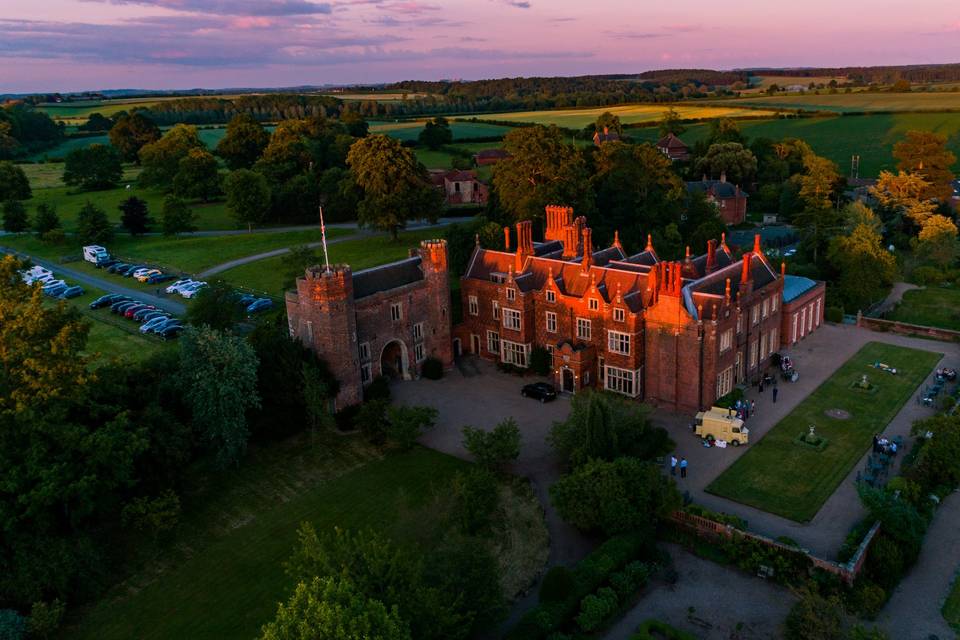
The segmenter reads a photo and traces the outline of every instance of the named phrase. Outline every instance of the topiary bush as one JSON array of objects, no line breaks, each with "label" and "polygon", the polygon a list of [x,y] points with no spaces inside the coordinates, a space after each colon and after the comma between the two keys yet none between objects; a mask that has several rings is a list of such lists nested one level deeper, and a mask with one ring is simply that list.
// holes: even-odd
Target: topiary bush
[{"label": "topiary bush", "polygon": [[428,357],[421,366],[421,375],[427,379],[436,380],[441,379],[443,375],[443,365],[439,359],[432,357]]},{"label": "topiary bush", "polygon": [[574,579],[569,569],[564,566],[554,566],[546,574],[540,588],[539,595],[540,602],[559,602],[568,598],[573,590],[574,586]]},{"label": "topiary bush", "polygon": [[580,612],[576,618],[577,623],[582,631],[589,632],[599,629],[607,618],[617,611],[619,603],[616,592],[608,586],[600,589],[594,594],[586,596],[581,603]]}]

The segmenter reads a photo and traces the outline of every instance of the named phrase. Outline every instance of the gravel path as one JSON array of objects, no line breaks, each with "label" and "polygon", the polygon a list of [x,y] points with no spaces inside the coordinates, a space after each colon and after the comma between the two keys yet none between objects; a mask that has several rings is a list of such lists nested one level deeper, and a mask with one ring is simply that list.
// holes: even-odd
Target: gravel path
[{"label": "gravel path", "polygon": [[920,289],[924,288],[911,283],[901,282],[895,282],[889,294],[876,310],[875,315],[880,318],[886,313],[895,309],[898,304],[902,301],[904,293],[911,290]]}]

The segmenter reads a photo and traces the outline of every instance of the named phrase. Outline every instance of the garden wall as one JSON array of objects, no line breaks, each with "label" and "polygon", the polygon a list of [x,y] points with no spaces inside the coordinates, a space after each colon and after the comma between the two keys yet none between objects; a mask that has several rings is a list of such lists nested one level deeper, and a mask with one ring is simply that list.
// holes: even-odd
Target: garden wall
[{"label": "garden wall", "polygon": [[800,549],[761,535],[741,530],[731,525],[720,523],[704,517],[680,511],[671,514],[670,520],[677,526],[705,539],[713,540],[724,539],[728,540],[733,539],[735,534],[747,538],[771,548],[790,553],[800,552],[810,559],[814,567],[838,576],[848,584],[852,585],[864,565],[869,547],[879,528],[879,522],[874,524],[863,540],[855,553],[847,563],[839,563],[818,558],[805,549]]},{"label": "garden wall", "polygon": [[888,332],[906,335],[922,337],[949,342],[960,342],[960,332],[941,328],[867,317],[858,312],[856,322],[857,326],[880,332]]}]

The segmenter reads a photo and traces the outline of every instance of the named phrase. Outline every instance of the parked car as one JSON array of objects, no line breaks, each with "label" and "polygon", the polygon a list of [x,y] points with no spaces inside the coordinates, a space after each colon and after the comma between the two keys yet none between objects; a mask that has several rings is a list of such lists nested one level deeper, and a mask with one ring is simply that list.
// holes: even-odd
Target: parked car
[{"label": "parked car", "polygon": [[139,330],[142,334],[150,333],[157,329],[162,327],[171,320],[171,317],[165,314],[161,314],[150,319],[142,324]]},{"label": "parked car", "polygon": [[167,317],[152,326],[149,332],[158,333],[164,329],[169,325],[177,325],[181,324],[178,318],[174,317]]},{"label": "parked car", "polygon": [[125,277],[133,277],[134,273],[141,269],[146,268],[141,265],[132,265],[126,269],[124,269],[121,275]]},{"label": "parked car", "polygon": [[119,261],[106,268],[108,273],[116,274],[122,269],[130,266],[129,264]]},{"label": "parked car", "polygon": [[134,276],[138,281],[144,283],[148,281],[150,277],[157,275],[162,275],[162,271],[155,269],[150,269],[145,271],[142,271]]},{"label": "parked car", "polygon": [[84,294],[84,290],[81,286],[74,285],[67,288],[59,294],[59,297],[63,299],[68,299],[80,296]]},{"label": "parked car", "polygon": [[196,282],[180,290],[181,296],[185,298],[190,299],[196,296],[199,291],[203,288],[207,286],[207,282]]},{"label": "parked car", "polygon": [[156,307],[152,305],[148,305],[145,308],[136,310],[130,317],[134,320],[138,322],[142,322],[145,316],[150,313],[157,311]]},{"label": "parked car", "polygon": [[150,276],[146,281],[147,284],[156,284],[173,280],[175,276],[168,274],[160,273]]},{"label": "parked car", "polygon": [[178,337],[183,329],[183,325],[176,323],[169,323],[161,330],[156,332],[162,339],[166,340]]},{"label": "parked car", "polygon": [[46,283],[42,286],[43,291],[45,292],[49,289],[59,285],[66,285],[65,281],[61,279],[56,280],[52,280]]},{"label": "parked car", "polygon": [[103,269],[107,269],[121,262],[115,258],[111,258],[95,265],[98,268]]},{"label": "parked car", "polygon": [[127,300],[129,301],[124,301],[111,306],[111,312],[119,315],[123,315],[128,308],[138,305],[142,304],[141,302],[133,300]]},{"label": "parked car", "polygon": [[46,286],[43,290],[43,294],[53,297],[58,297],[62,293],[70,287],[65,283],[60,283],[62,284],[57,284],[48,288]]},{"label": "parked car", "polygon": [[169,294],[175,293],[179,293],[182,288],[192,284],[195,282],[194,280],[187,278],[185,279],[181,279],[174,282],[170,285],[166,287],[165,291]]},{"label": "parked car", "polygon": [[53,273],[48,269],[37,265],[21,272],[22,278],[27,285],[32,284],[35,282],[46,282],[53,279]]},{"label": "parked car", "polygon": [[154,309],[142,315],[139,319],[143,324],[158,317],[169,317],[168,313],[162,310],[158,309]]},{"label": "parked car", "polygon": [[146,304],[139,304],[141,305],[136,305],[125,310],[124,317],[128,319],[133,319],[134,314],[139,311],[146,309],[147,310],[153,310],[156,308],[154,306]]},{"label": "parked car", "polygon": [[237,299],[237,304],[245,308],[258,299],[256,296],[249,294],[241,294]]},{"label": "parked car", "polygon": [[543,382],[529,384],[524,386],[521,391],[521,396],[537,399],[542,403],[557,399],[557,392],[553,385]]},{"label": "parked car", "polygon": [[248,306],[246,308],[246,312],[250,314],[269,309],[273,307],[273,301],[268,298],[261,298],[256,300]]},{"label": "parked car", "polygon": [[112,304],[126,297],[120,294],[105,294],[90,302],[88,307],[91,309],[98,309]]},{"label": "parked car", "polygon": [[139,278],[143,274],[148,272],[153,269],[150,267],[140,266],[132,272],[132,277]]}]

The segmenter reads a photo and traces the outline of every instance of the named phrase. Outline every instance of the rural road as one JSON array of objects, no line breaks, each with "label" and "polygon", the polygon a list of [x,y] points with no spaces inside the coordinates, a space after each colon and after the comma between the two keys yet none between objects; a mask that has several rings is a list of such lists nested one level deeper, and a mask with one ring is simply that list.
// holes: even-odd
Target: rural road
[{"label": "rural road", "polygon": [[[197,278],[207,278],[217,274],[245,264],[286,254],[290,251],[290,247],[285,247],[235,259],[209,268],[197,274]],[[386,233],[360,230],[355,223],[343,223],[338,225],[326,225],[331,228],[357,229],[358,233],[327,240],[327,246],[364,237],[372,237],[384,235]],[[443,227],[464,220],[456,218],[440,218],[435,225],[422,220],[408,225],[407,230],[412,230]],[[321,246],[322,242],[306,243],[308,248],[316,248]],[[316,225],[303,228],[307,230],[316,229]],[[297,228],[288,228],[292,230]]]},{"label": "rural road", "polygon": [[[172,299],[155,295],[136,289],[117,284],[109,280],[88,274],[57,263],[29,256],[32,263],[49,269],[58,277],[69,281],[73,281],[103,290],[109,293],[122,294],[155,306],[175,314],[182,315],[186,310],[186,306],[182,303]],[[5,247],[0,247],[0,251],[11,254],[20,255],[26,255]]]}]

